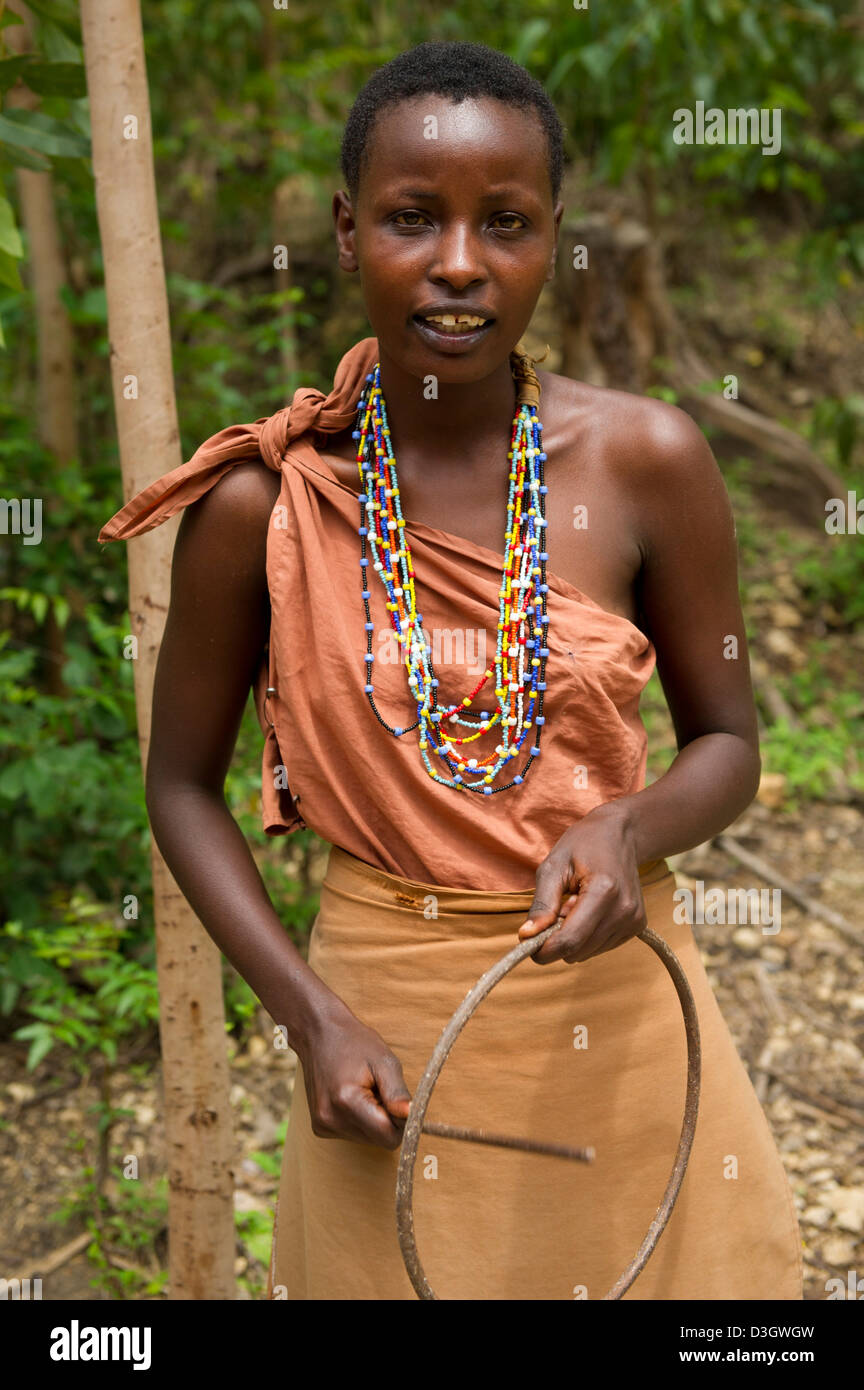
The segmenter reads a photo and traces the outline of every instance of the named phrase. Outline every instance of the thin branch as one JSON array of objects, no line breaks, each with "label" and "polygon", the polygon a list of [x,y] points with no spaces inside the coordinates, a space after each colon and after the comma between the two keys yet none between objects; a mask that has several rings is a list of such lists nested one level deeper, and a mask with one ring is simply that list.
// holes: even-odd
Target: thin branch
[{"label": "thin branch", "polygon": [[52,1253],[35,1261],[22,1273],[18,1277],[22,1279],[42,1278],[54,1272],[86,1249],[94,1237],[89,1230],[78,1235],[72,1240]]},{"label": "thin branch", "polygon": [[749,851],[731,836],[724,834],[715,838],[714,843],[727,854],[779,889],[808,912],[826,922],[853,945],[859,948],[864,947],[864,937],[841,914],[810,896],[804,889],[781,873],[765,860]]},{"label": "thin branch", "polygon": [[864,1111],[853,1109],[832,1099],[823,1092],[816,1096],[789,1078],[787,1074],[769,1065],[760,1068],[773,1079],[779,1082],[792,1097],[798,1097],[816,1108],[827,1112],[860,1127],[864,1127]]}]

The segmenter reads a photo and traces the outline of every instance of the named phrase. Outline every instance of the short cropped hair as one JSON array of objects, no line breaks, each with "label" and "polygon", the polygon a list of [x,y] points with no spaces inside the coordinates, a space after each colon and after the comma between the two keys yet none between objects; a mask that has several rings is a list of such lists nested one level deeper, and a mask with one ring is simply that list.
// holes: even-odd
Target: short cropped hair
[{"label": "short cropped hair", "polygon": [[559,198],[563,172],[563,129],[555,107],[540,83],[526,69],[504,54],[479,43],[456,41],[427,41],[409,49],[376,71],[366,82],[351,107],[344,130],[341,148],[341,167],[351,199],[356,201],[361,173],[376,118],[383,109],[419,95],[435,94],[458,102],[466,98],[488,97],[536,114],[546,136],[548,169],[554,202]]}]

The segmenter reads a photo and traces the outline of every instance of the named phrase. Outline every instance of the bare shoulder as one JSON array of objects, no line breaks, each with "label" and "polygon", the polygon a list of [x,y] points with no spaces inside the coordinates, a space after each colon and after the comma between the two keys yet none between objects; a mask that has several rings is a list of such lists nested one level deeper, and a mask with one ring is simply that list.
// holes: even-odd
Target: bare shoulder
[{"label": "bare shoulder", "polygon": [[261,462],[249,461],[238,464],[229,470],[205,493],[186,509],[194,519],[196,527],[208,531],[221,530],[233,538],[260,536],[265,541],[269,519],[280,492],[281,476]]},{"label": "bare shoulder", "polygon": [[251,460],[236,465],[224,474],[215,485],[194,504],[215,523],[222,522],[234,528],[256,528],[262,521],[265,528],[280,492],[281,476],[262,462]]},{"label": "bare shoulder", "polygon": [[569,423],[584,445],[602,455],[604,466],[614,473],[621,471],[634,483],[641,479],[651,484],[687,481],[691,485],[720,480],[720,472],[705,435],[692,417],[683,409],[663,400],[622,390],[606,388],[552,373],[541,373],[541,381],[557,414]]},{"label": "bare shoulder", "polygon": [[214,579],[266,590],[266,546],[269,521],[280,492],[281,476],[262,463],[251,460],[237,465],[224,474],[213,487],[186,508],[178,537],[176,554],[187,557],[190,566],[212,575]]}]

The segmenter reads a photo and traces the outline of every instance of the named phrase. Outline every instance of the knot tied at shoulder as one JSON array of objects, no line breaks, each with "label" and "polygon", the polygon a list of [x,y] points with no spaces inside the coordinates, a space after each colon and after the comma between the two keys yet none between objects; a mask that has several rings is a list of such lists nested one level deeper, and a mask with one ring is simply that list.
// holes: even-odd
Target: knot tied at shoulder
[{"label": "knot tied at shoulder", "polygon": [[276,472],[281,472],[290,446],[304,435],[340,433],[354,422],[358,400],[365,378],[378,359],[378,339],[369,337],[358,342],[341,358],[330,394],[308,386],[297,388],[290,404],[251,423],[229,425],[203,442],[188,460],[139,491],[102,526],[97,539],[101,542],[130,539],[153,529],[211,489],[224,474],[239,463],[257,459]]}]

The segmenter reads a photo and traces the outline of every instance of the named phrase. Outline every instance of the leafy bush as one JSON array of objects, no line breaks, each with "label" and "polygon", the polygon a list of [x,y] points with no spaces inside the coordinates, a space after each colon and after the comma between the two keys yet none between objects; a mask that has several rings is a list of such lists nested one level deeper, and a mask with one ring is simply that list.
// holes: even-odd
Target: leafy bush
[{"label": "leafy bush", "polygon": [[123,928],[114,917],[106,918],[104,906],[75,895],[64,901],[57,894],[48,906],[55,911],[48,925],[32,925],[25,936],[22,922],[7,922],[0,937],[0,991],[4,1013],[9,1013],[24,990],[26,1010],[35,1020],[16,1029],[14,1037],[31,1042],[26,1066],[32,1070],[59,1042],[87,1059],[97,1052],[113,1063],[117,1059],[118,1042],[158,1019],[156,980],[152,962],[123,954]]}]

